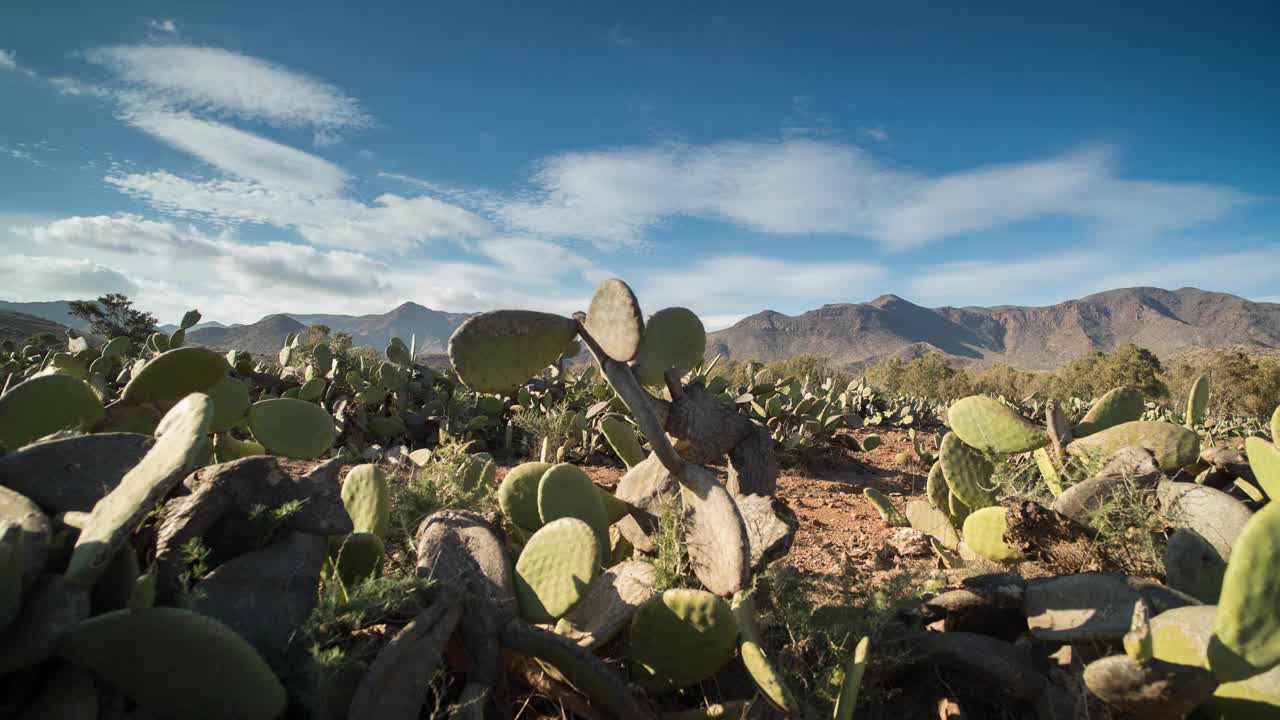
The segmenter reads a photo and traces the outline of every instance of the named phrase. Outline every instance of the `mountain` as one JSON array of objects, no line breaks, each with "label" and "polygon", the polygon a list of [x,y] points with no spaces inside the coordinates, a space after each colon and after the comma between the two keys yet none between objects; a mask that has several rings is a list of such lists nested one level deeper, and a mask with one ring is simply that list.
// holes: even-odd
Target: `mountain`
[{"label": "mountain", "polygon": [[865,303],[829,304],[793,317],[767,310],[748,317],[725,329],[708,335],[707,357],[720,353],[731,359],[773,361],[799,354],[822,354],[841,366],[865,366],[894,356],[909,360],[939,350],[961,363],[1004,362],[1023,369],[1052,369],[1092,350],[1107,350],[1131,341],[1164,357],[1188,348],[1236,345],[1257,348],[1280,348],[1280,304],[1254,302],[1232,295],[1187,288],[1170,291],[1157,288],[1139,287],[1108,291],[1045,307],[1006,306],[925,308],[890,294]]},{"label": "mountain", "polygon": [[[190,332],[207,328],[223,328],[230,327],[217,321],[199,322],[187,331]],[[158,330],[170,335],[181,326],[171,323],[158,326]]]},{"label": "mountain", "polygon": [[65,337],[66,327],[42,317],[19,312],[0,310],[0,340],[11,340],[19,343],[34,334],[42,332],[48,332],[60,337]]},{"label": "mountain", "polygon": [[355,316],[344,315],[296,314],[290,313],[289,317],[305,325],[324,324],[334,333],[344,332],[351,333],[353,344],[384,348],[393,336],[399,337],[407,344],[416,336],[418,352],[445,353],[450,335],[470,314],[440,312],[409,301],[384,314]]},{"label": "mountain", "polygon": [[275,314],[267,316],[255,323],[244,325],[214,327],[211,323],[202,328],[189,330],[186,335],[186,344],[203,346],[221,350],[237,349],[259,354],[274,355],[280,351],[287,335],[305,330],[305,325],[286,315]]},{"label": "mountain", "polygon": [[60,325],[87,332],[89,328],[89,323],[81,318],[71,315],[69,311],[70,301],[22,302],[16,302],[0,301],[0,310],[20,313],[54,322]]}]

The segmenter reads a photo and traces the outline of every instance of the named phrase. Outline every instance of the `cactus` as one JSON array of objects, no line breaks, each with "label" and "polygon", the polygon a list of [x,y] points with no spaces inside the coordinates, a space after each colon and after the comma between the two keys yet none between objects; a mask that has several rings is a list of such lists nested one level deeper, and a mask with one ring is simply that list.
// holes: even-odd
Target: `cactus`
[{"label": "cactus", "polygon": [[579,467],[566,463],[551,466],[540,479],[538,490],[538,504],[539,516],[543,526],[557,519],[568,517],[577,518],[591,527],[600,545],[600,556],[602,560],[609,556],[609,524],[607,511],[601,503],[599,494],[594,483]]},{"label": "cactus", "polygon": [[1068,454],[1075,457],[1084,457],[1098,461],[1105,461],[1122,449],[1128,447],[1142,447],[1152,452],[1160,469],[1171,474],[1196,462],[1199,457],[1199,435],[1184,427],[1166,422],[1132,421],[1113,426],[1084,438],[1074,440],[1067,448]]},{"label": "cactus", "polygon": [[381,438],[394,438],[403,435],[407,432],[407,428],[403,420],[397,416],[377,416],[368,419],[368,425],[369,431],[374,435]]},{"label": "cactus", "polygon": [[102,404],[92,388],[81,379],[65,375],[42,375],[21,382],[0,396],[0,446],[15,450],[43,436],[68,428],[87,428],[101,421],[106,416]]},{"label": "cactus", "polygon": [[1038,448],[1033,453],[1033,457],[1047,486],[1054,497],[1060,496],[1064,490],[1058,470],[1048,452],[1045,448]]},{"label": "cactus", "polygon": [[1223,580],[1214,627],[1214,636],[1208,647],[1208,666],[1221,681],[1228,682],[1243,680],[1280,665],[1280,575],[1276,572],[1280,565],[1280,503],[1272,502],[1253,515],[1235,541]]},{"label": "cactus", "polygon": [[205,348],[186,347],[166,351],[147,362],[140,372],[130,380],[121,393],[121,401],[131,404],[156,402],[165,403],[175,401],[193,392],[204,392],[227,375],[230,369],[225,357]]},{"label": "cactus", "polygon": [[164,606],[111,612],[88,619],[72,629],[60,644],[58,653],[80,666],[85,667],[160,717],[217,720],[233,717],[243,720],[274,720],[284,713],[287,693],[260,655],[233,630],[213,618],[184,610]]},{"label": "cactus", "polygon": [[756,622],[756,609],[754,600],[750,592],[740,592],[735,596],[731,606],[736,622],[740,641],[739,650],[742,661],[762,695],[776,708],[786,716],[795,717],[800,715],[802,709],[781,675],[767,657],[762,646],[761,634]]},{"label": "cactus", "polygon": [[631,624],[629,636],[629,652],[632,674],[641,686],[651,691],[662,692],[688,687],[708,678],[723,666],[732,655],[739,633],[732,608],[724,600],[704,590],[672,589],[648,601],[637,610]]},{"label": "cactus", "polygon": [[157,589],[157,575],[149,573],[145,573],[136,577],[128,600],[127,607],[134,610],[149,608],[154,606]]},{"label": "cactus", "polygon": [[1049,445],[1050,438],[1044,430],[1033,425],[1016,412],[996,399],[976,394],[954,402],[948,413],[948,423],[954,433],[967,445],[983,452],[1005,455],[1027,452]]},{"label": "cactus", "polygon": [[865,488],[862,493],[875,508],[885,522],[892,527],[910,527],[910,521],[894,506],[887,496],[873,488]]},{"label": "cactus", "polygon": [[599,647],[611,641],[630,621],[637,609],[654,595],[657,583],[657,571],[651,563],[638,560],[628,560],[613,566],[593,581],[585,597],[557,622],[556,632],[570,638],[580,645],[591,648]]},{"label": "cactus", "polygon": [[833,720],[852,720],[854,710],[856,706],[861,683],[865,673],[869,648],[869,637],[862,637],[856,646],[845,673],[845,677],[842,686],[833,714]]},{"label": "cactus", "polygon": [[258,401],[250,407],[248,415],[248,426],[255,440],[273,454],[299,459],[312,459],[320,456],[331,447],[336,435],[333,418],[321,407],[301,400],[288,398],[277,398]]},{"label": "cactus", "polygon": [[594,293],[583,324],[584,328],[596,341],[608,356],[620,362],[628,362],[635,358],[645,332],[644,322],[639,305],[632,290],[622,280],[614,278],[603,281]]},{"label": "cactus", "polygon": [[994,467],[980,452],[964,443],[955,433],[951,432],[944,436],[939,453],[944,476],[952,496],[973,510],[994,505],[995,499],[994,491],[987,487],[994,472]]},{"label": "cactus", "polygon": [[331,537],[329,552],[330,564],[326,565],[326,576],[331,578],[334,572],[348,591],[364,580],[376,575],[385,553],[385,546],[379,535],[369,532],[357,532],[350,535]]},{"label": "cactus", "polygon": [[[1160,613],[1151,619],[1152,646],[1154,658],[1167,662],[1206,668],[1208,651],[1211,644],[1219,608],[1211,605],[1197,605],[1176,608]],[[1236,720],[1268,720],[1276,717],[1280,709],[1280,666],[1244,680],[1222,682],[1209,700],[1201,706],[1206,717]]]},{"label": "cactus", "polygon": [[553,466],[549,463],[535,461],[521,464],[508,472],[498,489],[497,495],[500,508],[509,521],[518,528],[528,533],[534,532],[543,525],[538,508],[538,487],[544,473]]},{"label": "cactus", "polygon": [[252,441],[241,441],[226,433],[219,433],[213,437],[213,462],[220,463],[251,456],[266,454],[266,449],[259,443]]},{"label": "cactus", "polygon": [[1140,598],[1134,605],[1130,628],[1123,638],[1123,645],[1126,655],[1131,659],[1141,664],[1150,662],[1154,658],[1150,624],[1151,608],[1149,602],[1144,598]]},{"label": "cactus", "polygon": [[158,440],[138,465],[128,472],[117,486],[95,505],[76,543],[65,573],[70,582],[86,588],[94,584],[129,535],[147,513],[183,479],[183,473],[203,446],[214,411],[212,401],[203,394],[193,393],[178,403],[161,419],[156,432]]},{"label": "cactus", "polygon": [[932,505],[945,513],[949,508],[949,499],[950,491],[946,483],[940,460],[933,463],[928,474],[926,484],[926,496]]},{"label": "cactus", "polygon": [[1270,429],[1272,441],[1274,443],[1280,443],[1280,406],[1279,404],[1273,412],[1270,422]]},{"label": "cactus", "polygon": [[1259,484],[1270,499],[1274,501],[1280,501],[1280,449],[1273,442],[1269,442],[1259,437],[1248,437],[1245,446],[1249,464]]},{"label": "cactus", "polygon": [[923,501],[912,501],[907,504],[905,515],[911,526],[935,539],[946,548],[953,550],[959,545],[959,538],[946,513]]},{"label": "cactus", "polygon": [[862,450],[865,452],[871,452],[880,446],[881,442],[879,435],[871,434],[864,438],[861,443]]},{"label": "cactus", "polygon": [[326,381],[322,378],[316,376],[305,382],[298,390],[297,398],[309,402],[316,402],[322,398],[327,386]]},{"label": "cactus", "polygon": [[963,530],[964,540],[975,553],[995,562],[1002,563],[1022,562],[1024,558],[1004,542],[1003,535],[1006,529],[1006,508],[1002,506],[990,506],[973,511],[964,521]]},{"label": "cactus", "polygon": [[1210,393],[1209,379],[1203,375],[1199,375],[1195,380],[1189,392],[1185,420],[1186,427],[1193,428],[1203,423]]},{"label": "cactus", "polygon": [[240,424],[244,419],[251,404],[248,384],[238,379],[226,375],[209,387],[205,392],[213,402],[215,411],[210,430],[214,433],[223,433]]},{"label": "cactus", "polygon": [[386,473],[376,465],[364,464],[353,467],[348,473],[342,485],[341,496],[345,507],[352,520],[354,533],[371,533],[382,539],[386,539],[390,526],[390,509],[391,499]]},{"label": "cactus", "polygon": [[588,524],[574,517],[563,517],[544,525],[531,536],[517,560],[515,571],[516,594],[522,616],[531,622],[540,623],[551,622],[562,616],[582,599],[601,565],[602,559],[600,545],[595,532]]},{"label": "cactus", "polygon": [[449,356],[453,367],[464,384],[473,391],[489,393],[512,393],[528,379],[556,361],[577,333],[577,321],[556,315],[529,311],[501,310],[472,316],[454,332],[449,341]]},{"label": "cactus", "polygon": [[600,426],[601,430],[609,444],[628,469],[643,461],[647,454],[642,449],[634,429],[629,423],[614,415],[608,415],[601,420]]},{"label": "cactus", "polygon": [[663,385],[665,369],[674,368],[682,375],[702,363],[706,345],[706,335],[704,326],[696,314],[686,308],[674,307],[660,310],[649,318],[641,344],[633,364],[637,378],[642,385],[654,387]]},{"label": "cactus", "polygon": [[1109,391],[1096,401],[1083,418],[1073,429],[1073,438],[1079,439],[1121,424],[1138,420],[1142,415],[1145,408],[1143,396],[1138,389],[1128,386],[1122,386]]}]

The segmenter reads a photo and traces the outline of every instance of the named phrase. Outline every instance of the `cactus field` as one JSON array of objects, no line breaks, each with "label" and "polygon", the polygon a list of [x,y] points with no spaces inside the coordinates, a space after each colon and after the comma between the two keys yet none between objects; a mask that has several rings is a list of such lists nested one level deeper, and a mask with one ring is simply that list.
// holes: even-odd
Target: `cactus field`
[{"label": "cactus field", "polygon": [[201,319],[193,309],[173,334],[154,333],[144,343],[83,335],[49,351],[4,341],[0,361],[0,718],[159,719],[673,718],[1280,718],[1280,502],[1280,413],[1232,426],[1209,413],[1212,382],[1198,377],[1180,408],[1157,408],[1127,385],[1095,398],[968,396],[949,403],[880,391],[867,382],[785,376],[754,363],[730,377],[707,357],[704,323],[687,308],[642,309],[625,281],[601,283],[588,307],[570,317],[513,308],[472,316],[451,336],[447,369],[422,364],[415,339],[394,339],[376,357],[291,335],[273,358],[187,346],[184,333]]}]

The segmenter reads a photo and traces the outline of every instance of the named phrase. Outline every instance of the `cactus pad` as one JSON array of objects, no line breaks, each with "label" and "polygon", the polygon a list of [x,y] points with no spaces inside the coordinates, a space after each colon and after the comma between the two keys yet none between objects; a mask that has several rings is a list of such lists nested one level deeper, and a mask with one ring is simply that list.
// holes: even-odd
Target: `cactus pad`
[{"label": "cactus pad", "polygon": [[297,459],[310,459],[318,457],[330,448],[335,437],[334,420],[324,409],[315,404],[292,398],[277,398],[259,401],[250,407],[248,415],[248,424],[255,440],[271,453]]},{"label": "cactus pad", "polygon": [[651,691],[670,691],[690,686],[709,678],[732,657],[738,634],[737,624],[729,603],[707,591],[687,589],[671,589],[641,605],[633,618],[630,630],[630,653],[632,674],[642,686]]},{"label": "cactus pad", "polygon": [[528,311],[502,310],[473,316],[463,323],[450,338],[448,352],[453,368],[466,386],[477,393],[505,393],[513,391],[544,368],[555,362],[577,333],[577,321],[557,315]]},{"label": "cactus pad", "polygon": [[696,314],[686,308],[674,307],[660,310],[650,317],[645,329],[645,334],[634,362],[638,380],[644,385],[657,386],[664,384],[663,376],[666,369],[674,368],[682,375],[702,362],[706,348],[706,334],[703,324]]},{"label": "cactus pad", "polygon": [[337,536],[330,539],[330,551],[331,567],[335,569],[344,586],[348,591],[367,578],[375,576],[381,565],[386,547],[378,535],[366,532],[358,532],[344,536]]},{"label": "cactus pad", "polygon": [[1210,385],[1209,380],[1205,375],[1200,375],[1195,380],[1189,392],[1185,419],[1188,429],[1203,424],[1210,394]]},{"label": "cactus pad", "polygon": [[613,278],[603,281],[594,293],[583,324],[586,331],[609,357],[620,362],[629,362],[637,355],[644,332],[644,323],[638,302],[629,286],[620,279]]},{"label": "cactus pad", "polygon": [[995,492],[989,486],[995,468],[980,452],[964,443],[953,431],[945,435],[938,454],[944,476],[952,496],[962,502],[971,509],[983,508],[995,504]]},{"label": "cactus pad", "polygon": [[[1163,661],[1199,667],[1206,667],[1208,649],[1212,639],[1218,608],[1211,605],[1200,605],[1172,609],[1156,615],[1150,622],[1154,657]],[[1235,720],[1270,720],[1280,714],[1280,667],[1275,667],[1265,672],[1242,681],[1223,682],[1202,708],[1207,717]]]},{"label": "cactus pad", "polygon": [[1003,537],[1006,527],[1006,508],[1002,506],[992,506],[975,510],[965,519],[963,527],[964,540],[975,553],[992,561],[1002,563],[1021,562],[1024,558],[1004,542]]},{"label": "cactus pad", "polygon": [[1063,492],[1063,488],[1058,470],[1048,452],[1045,448],[1038,448],[1033,453],[1033,457],[1047,486],[1054,497],[1060,496]]},{"label": "cactus pad", "polygon": [[1171,535],[1166,545],[1164,557],[1166,572],[1166,582],[1170,587],[1186,593],[1207,604],[1217,604],[1227,564],[1211,543],[1195,531],[1185,528],[1177,528]]},{"label": "cactus pad", "polygon": [[536,623],[552,622],[562,616],[583,598],[601,565],[601,549],[595,531],[586,523],[574,517],[563,517],[546,524],[531,536],[517,560],[515,571],[516,592],[521,614],[526,620]]},{"label": "cactus pad", "polygon": [[556,632],[573,640],[584,647],[595,648],[608,642],[629,623],[637,608],[653,596],[657,583],[657,571],[651,563],[638,560],[628,560],[613,566],[593,581],[585,597],[557,623]]},{"label": "cactus pad", "polygon": [[739,648],[742,661],[762,695],[776,708],[787,717],[798,717],[801,712],[800,706],[784,679],[767,657],[762,646],[761,634],[756,621],[756,609],[754,600],[749,593],[740,593],[734,597],[732,608],[739,632],[740,644]]},{"label": "cactus pad", "polygon": [[1142,415],[1145,409],[1143,396],[1138,389],[1128,386],[1122,386],[1109,391],[1096,401],[1083,418],[1073,429],[1073,438],[1079,439],[1117,425],[1138,420]]},{"label": "cactus pad", "polygon": [[1259,485],[1272,501],[1280,501],[1280,449],[1273,443],[1256,436],[1246,438],[1246,453],[1252,470]]},{"label": "cactus pad", "polygon": [[872,504],[885,522],[892,527],[910,527],[910,522],[892,503],[882,492],[873,488],[866,488],[862,491],[865,498]]},{"label": "cactus pad", "polygon": [[195,347],[182,347],[162,353],[149,361],[136,376],[132,378],[121,393],[121,400],[130,404],[153,402],[171,402],[194,392],[203,392],[228,375],[230,368],[225,357],[205,348]]},{"label": "cactus pad", "polygon": [[1218,678],[1226,682],[1243,680],[1280,664],[1280,571],[1280,503],[1272,502],[1254,515],[1237,538],[1223,580],[1214,629],[1214,636],[1208,647],[1208,666]]},{"label": "cactus pad", "polygon": [[945,479],[940,461],[935,461],[930,468],[926,483],[926,495],[930,504],[946,513],[949,508],[949,498],[950,492]]},{"label": "cactus pad", "polygon": [[1074,440],[1067,448],[1068,454],[1078,457],[1085,457],[1100,461],[1105,461],[1125,447],[1140,447],[1151,451],[1160,469],[1170,474],[1197,461],[1199,457],[1199,435],[1185,427],[1166,422],[1132,421],[1113,426],[1082,439]]},{"label": "cactus pad", "polygon": [[749,539],[743,518],[734,499],[714,475],[704,467],[687,462],[679,476],[681,500],[686,512],[686,547],[695,574],[705,587],[718,595],[730,596],[746,586],[750,577]]},{"label": "cactus pad", "polygon": [[833,716],[834,720],[852,720],[862,680],[866,670],[869,645],[869,637],[863,637],[857,644],[849,662]]},{"label": "cactus pad", "polygon": [[906,517],[912,527],[935,539],[946,548],[953,550],[959,545],[959,538],[946,513],[926,502],[917,500],[908,503],[906,509]]},{"label": "cactus pad", "polygon": [[386,539],[390,526],[390,492],[386,473],[375,464],[364,464],[353,467],[346,476],[341,488],[341,497],[352,522],[355,533],[371,533],[382,539]]},{"label": "cactus pad", "polygon": [[256,455],[266,455],[266,450],[261,444],[254,441],[241,441],[235,438],[228,433],[221,433],[214,436],[213,441],[213,462],[220,463]]},{"label": "cactus pad", "polygon": [[498,489],[497,495],[500,508],[509,521],[519,529],[532,533],[542,526],[542,522],[538,507],[538,489],[542,476],[553,466],[549,463],[535,461],[524,463],[511,469],[504,478]]},{"label": "cactus pad", "polygon": [[74,627],[60,644],[59,653],[80,666],[86,667],[159,717],[217,720],[233,717],[243,720],[274,720],[285,712],[286,692],[261,656],[231,629],[215,619],[197,613],[169,607],[152,608],[116,611],[91,618]]},{"label": "cactus pad", "polygon": [[1050,438],[1044,430],[1033,425],[1012,409],[992,397],[975,395],[959,400],[952,404],[948,412],[948,423],[954,433],[966,444],[981,451],[1006,455],[1027,452],[1049,445]]},{"label": "cactus pad", "polygon": [[601,430],[609,444],[628,469],[638,464],[644,460],[646,455],[642,449],[635,430],[629,423],[614,415],[609,415],[602,419],[600,426]]},{"label": "cactus pad", "polygon": [[43,436],[68,428],[89,427],[103,419],[105,412],[101,402],[91,387],[82,380],[66,375],[44,375],[31,378],[12,387],[0,397],[0,445],[15,450]]},{"label": "cactus pad", "polygon": [[248,385],[243,381],[232,377],[226,376],[216,382],[205,391],[213,402],[215,411],[210,431],[214,433],[223,433],[238,425],[245,417],[251,404]]},{"label": "cactus pad", "polygon": [[580,468],[568,463],[561,463],[551,467],[543,475],[538,486],[538,511],[543,526],[561,518],[571,517],[579,519],[591,527],[600,545],[600,557],[602,561],[609,556],[609,524],[607,512],[601,503],[599,494],[594,483]]}]

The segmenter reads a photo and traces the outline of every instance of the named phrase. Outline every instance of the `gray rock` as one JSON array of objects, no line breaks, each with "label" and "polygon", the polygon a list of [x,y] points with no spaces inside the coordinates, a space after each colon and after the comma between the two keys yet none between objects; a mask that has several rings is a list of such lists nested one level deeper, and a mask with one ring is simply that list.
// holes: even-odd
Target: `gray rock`
[{"label": "gray rock", "polygon": [[652,533],[657,526],[658,520],[665,506],[678,507],[679,483],[660,461],[656,454],[651,453],[647,458],[628,470],[620,480],[615,490],[615,496],[633,507],[632,515],[646,533]]},{"label": "gray rock", "polygon": [[1172,527],[1193,530],[1205,539],[1225,561],[1229,561],[1233,543],[1253,513],[1243,504],[1222,491],[1192,483],[1179,483],[1164,481],[1157,485],[1157,496],[1164,516]]},{"label": "gray rock", "polygon": [[419,717],[437,666],[442,658],[446,644],[457,626],[462,613],[458,604],[437,601],[397,633],[378,655],[358,686],[347,717],[351,720],[415,720]]},{"label": "gray rock", "polygon": [[61,575],[43,575],[29,593],[18,616],[0,636],[0,677],[16,670],[43,662],[53,655],[58,643],[66,632],[89,616],[90,600],[88,589],[74,586]]},{"label": "gray rock", "polygon": [[750,563],[752,570],[760,570],[763,566],[787,553],[793,541],[798,523],[795,516],[785,504],[773,497],[762,495],[734,496],[747,533],[749,546]]},{"label": "gray rock", "polygon": [[1134,606],[1140,598],[1145,598],[1157,613],[1173,608],[1200,604],[1195,598],[1158,583],[1114,573],[1080,573],[1076,574],[1028,580],[1023,596],[1023,610],[1032,636],[1040,640],[1068,643],[1094,641],[1119,641],[1130,628]]},{"label": "gray rock", "polygon": [[618,564],[603,573],[592,582],[586,594],[557,624],[556,632],[585,647],[592,648],[605,644],[629,623],[637,608],[656,593],[657,573],[653,565],[647,562],[633,560]]},{"label": "gray rock", "polygon": [[1131,484],[1139,488],[1152,488],[1160,481],[1161,473],[1151,452],[1141,448],[1124,448],[1118,452],[1098,474],[1086,480],[1068,487],[1051,505],[1051,509],[1068,517],[1082,525],[1087,525],[1090,513],[1108,502]]},{"label": "gray rock", "polygon": [[[15,491],[0,487],[0,542],[7,548],[15,548],[22,567],[18,594],[31,588],[43,571],[49,558],[52,529],[51,521],[30,499]],[[4,617],[0,607],[0,628],[11,618]],[[0,594],[6,594],[14,589],[6,587],[0,590]],[[16,606],[9,610],[16,612]]]},{"label": "gray rock", "polygon": [[50,515],[68,511],[89,512],[98,501],[118,485],[125,474],[140,462],[156,441],[152,436],[132,433],[101,433],[66,437],[35,443],[0,458],[0,484],[27,496]]},{"label": "gray rock", "polygon": [[909,527],[895,527],[885,542],[899,555],[903,557],[921,557],[932,554],[932,548],[929,542],[929,536],[919,530]]},{"label": "gray rock", "polygon": [[477,598],[486,599],[492,603],[500,623],[515,617],[518,611],[512,565],[502,540],[492,526],[477,514],[465,511],[445,510],[429,515],[420,525],[417,532],[417,569],[420,576],[459,585],[461,589]]}]

